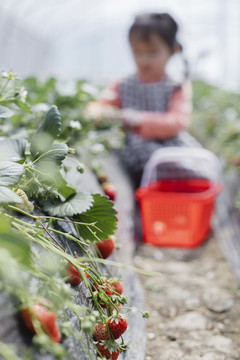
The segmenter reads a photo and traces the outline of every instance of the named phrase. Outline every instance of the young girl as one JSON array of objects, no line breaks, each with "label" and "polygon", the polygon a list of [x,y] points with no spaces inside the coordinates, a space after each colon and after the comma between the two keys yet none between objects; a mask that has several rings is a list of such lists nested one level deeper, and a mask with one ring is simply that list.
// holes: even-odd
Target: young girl
[{"label": "young girl", "polygon": [[173,81],[165,72],[166,66],[171,56],[182,49],[176,38],[178,26],[174,19],[168,13],[152,13],[141,15],[136,18],[129,31],[129,39],[137,70],[136,74],[127,77],[115,83],[111,88],[111,97],[102,97],[92,107],[91,112],[112,115],[109,106],[120,109],[117,115],[127,129],[126,145],[120,152],[120,156],[132,178],[135,188],[139,187],[144,166],[153,152],[163,146],[199,146],[196,140],[184,131],[189,126],[192,107],[191,98],[191,87],[188,81],[183,84]]}]

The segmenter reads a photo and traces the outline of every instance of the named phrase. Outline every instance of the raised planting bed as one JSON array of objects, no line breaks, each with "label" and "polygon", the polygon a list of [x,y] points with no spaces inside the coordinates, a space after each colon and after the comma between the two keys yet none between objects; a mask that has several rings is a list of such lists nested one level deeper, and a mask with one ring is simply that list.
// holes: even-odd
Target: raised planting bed
[{"label": "raised planting bed", "polygon": [[[114,155],[100,160],[107,174],[117,188],[117,194],[115,203],[105,195],[95,173],[83,166],[79,161],[79,153],[88,165],[97,158],[95,144],[99,147],[99,142],[88,133],[97,130],[94,123],[85,123],[82,137],[78,135],[78,152],[72,157],[73,149],[68,146],[72,141],[72,127],[64,126],[57,107],[48,105],[32,114],[31,109],[25,102],[25,95],[13,73],[2,75],[0,111],[1,116],[0,163],[0,286],[0,359],[88,359],[103,358],[104,354],[109,358],[130,359],[144,359],[145,351],[145,318],[149,316],[144,310],[142,290],[136,273],[142,271],[132,267],[133,242],[132,237],[132,220],[133,194],[127,177]],[[109,127],[99,133],[102,143],[117,129]],[[116,275],[122,281],[124,291],[116,287]],[[109,242],[111,247],[106,254],[106,246]],[[121,247],[117,251],[116,243]]]}]

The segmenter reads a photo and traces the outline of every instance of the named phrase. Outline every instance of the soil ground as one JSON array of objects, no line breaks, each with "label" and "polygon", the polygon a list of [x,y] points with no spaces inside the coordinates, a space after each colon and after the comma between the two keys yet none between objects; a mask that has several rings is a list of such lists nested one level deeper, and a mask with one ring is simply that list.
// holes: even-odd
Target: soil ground
[{"label": "soil ground", "polygon": [[134,265],[149,270],[160,272],[162,276],[156,277],[140,276],[145,294],[145,309],[149,311],[152,316],[146,321],[147,333],[147,350],[145,360],[240,360],[240,290],[224,257],[215,239],[211,236],[204,244],[195,249],[182,249],[154,247],[143,243],[137,248],[134,258]]}]

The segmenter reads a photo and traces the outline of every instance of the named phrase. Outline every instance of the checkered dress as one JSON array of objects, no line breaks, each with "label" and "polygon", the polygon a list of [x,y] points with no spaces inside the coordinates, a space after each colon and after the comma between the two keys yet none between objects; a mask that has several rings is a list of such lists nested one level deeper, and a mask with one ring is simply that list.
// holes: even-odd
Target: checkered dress
[{"label": "checkered dress", "polygon": [[[120,85],[120,96],[123,110],[125,108],[129,108],[137,110],[158,112],[162,113],[167,110],[170,99],[173,92],[181,87],[181,85],[175,82],[167,76],[163,78],[160,82],[154,83],[141,83],[135,74],[124,79],[123,79]],[[147,139],[133,132],[129,131],[127,135],[125,147],[119,152],[120,158],[130,174],[136,188],[139,186],[144,166],[154,151],[162,147],[171,146],[178,146],[197,147],[201,146],[191,135],[184,131],[180,132],[178,136],[165,140],[161,140]]]}]

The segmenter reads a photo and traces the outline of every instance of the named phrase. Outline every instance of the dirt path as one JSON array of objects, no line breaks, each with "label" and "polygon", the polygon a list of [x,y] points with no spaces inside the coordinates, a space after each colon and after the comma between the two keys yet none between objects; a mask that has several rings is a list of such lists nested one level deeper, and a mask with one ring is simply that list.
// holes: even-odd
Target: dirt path
[{"label": "dirt path", "polygon": [[145,291],[146,309],[151,312],[151,317],[147,321],[147,334],[148,340],[146,360],[240,360],[240,291],[228,265],[225,260],[214,238],[210,238],[205,244],[194,250],[162,248],[151,247],[145,244],[139,247],[134,258],[135,265],[150,270],[158,271],[162,274],[161,278],[141,276],[141,280]]}]

